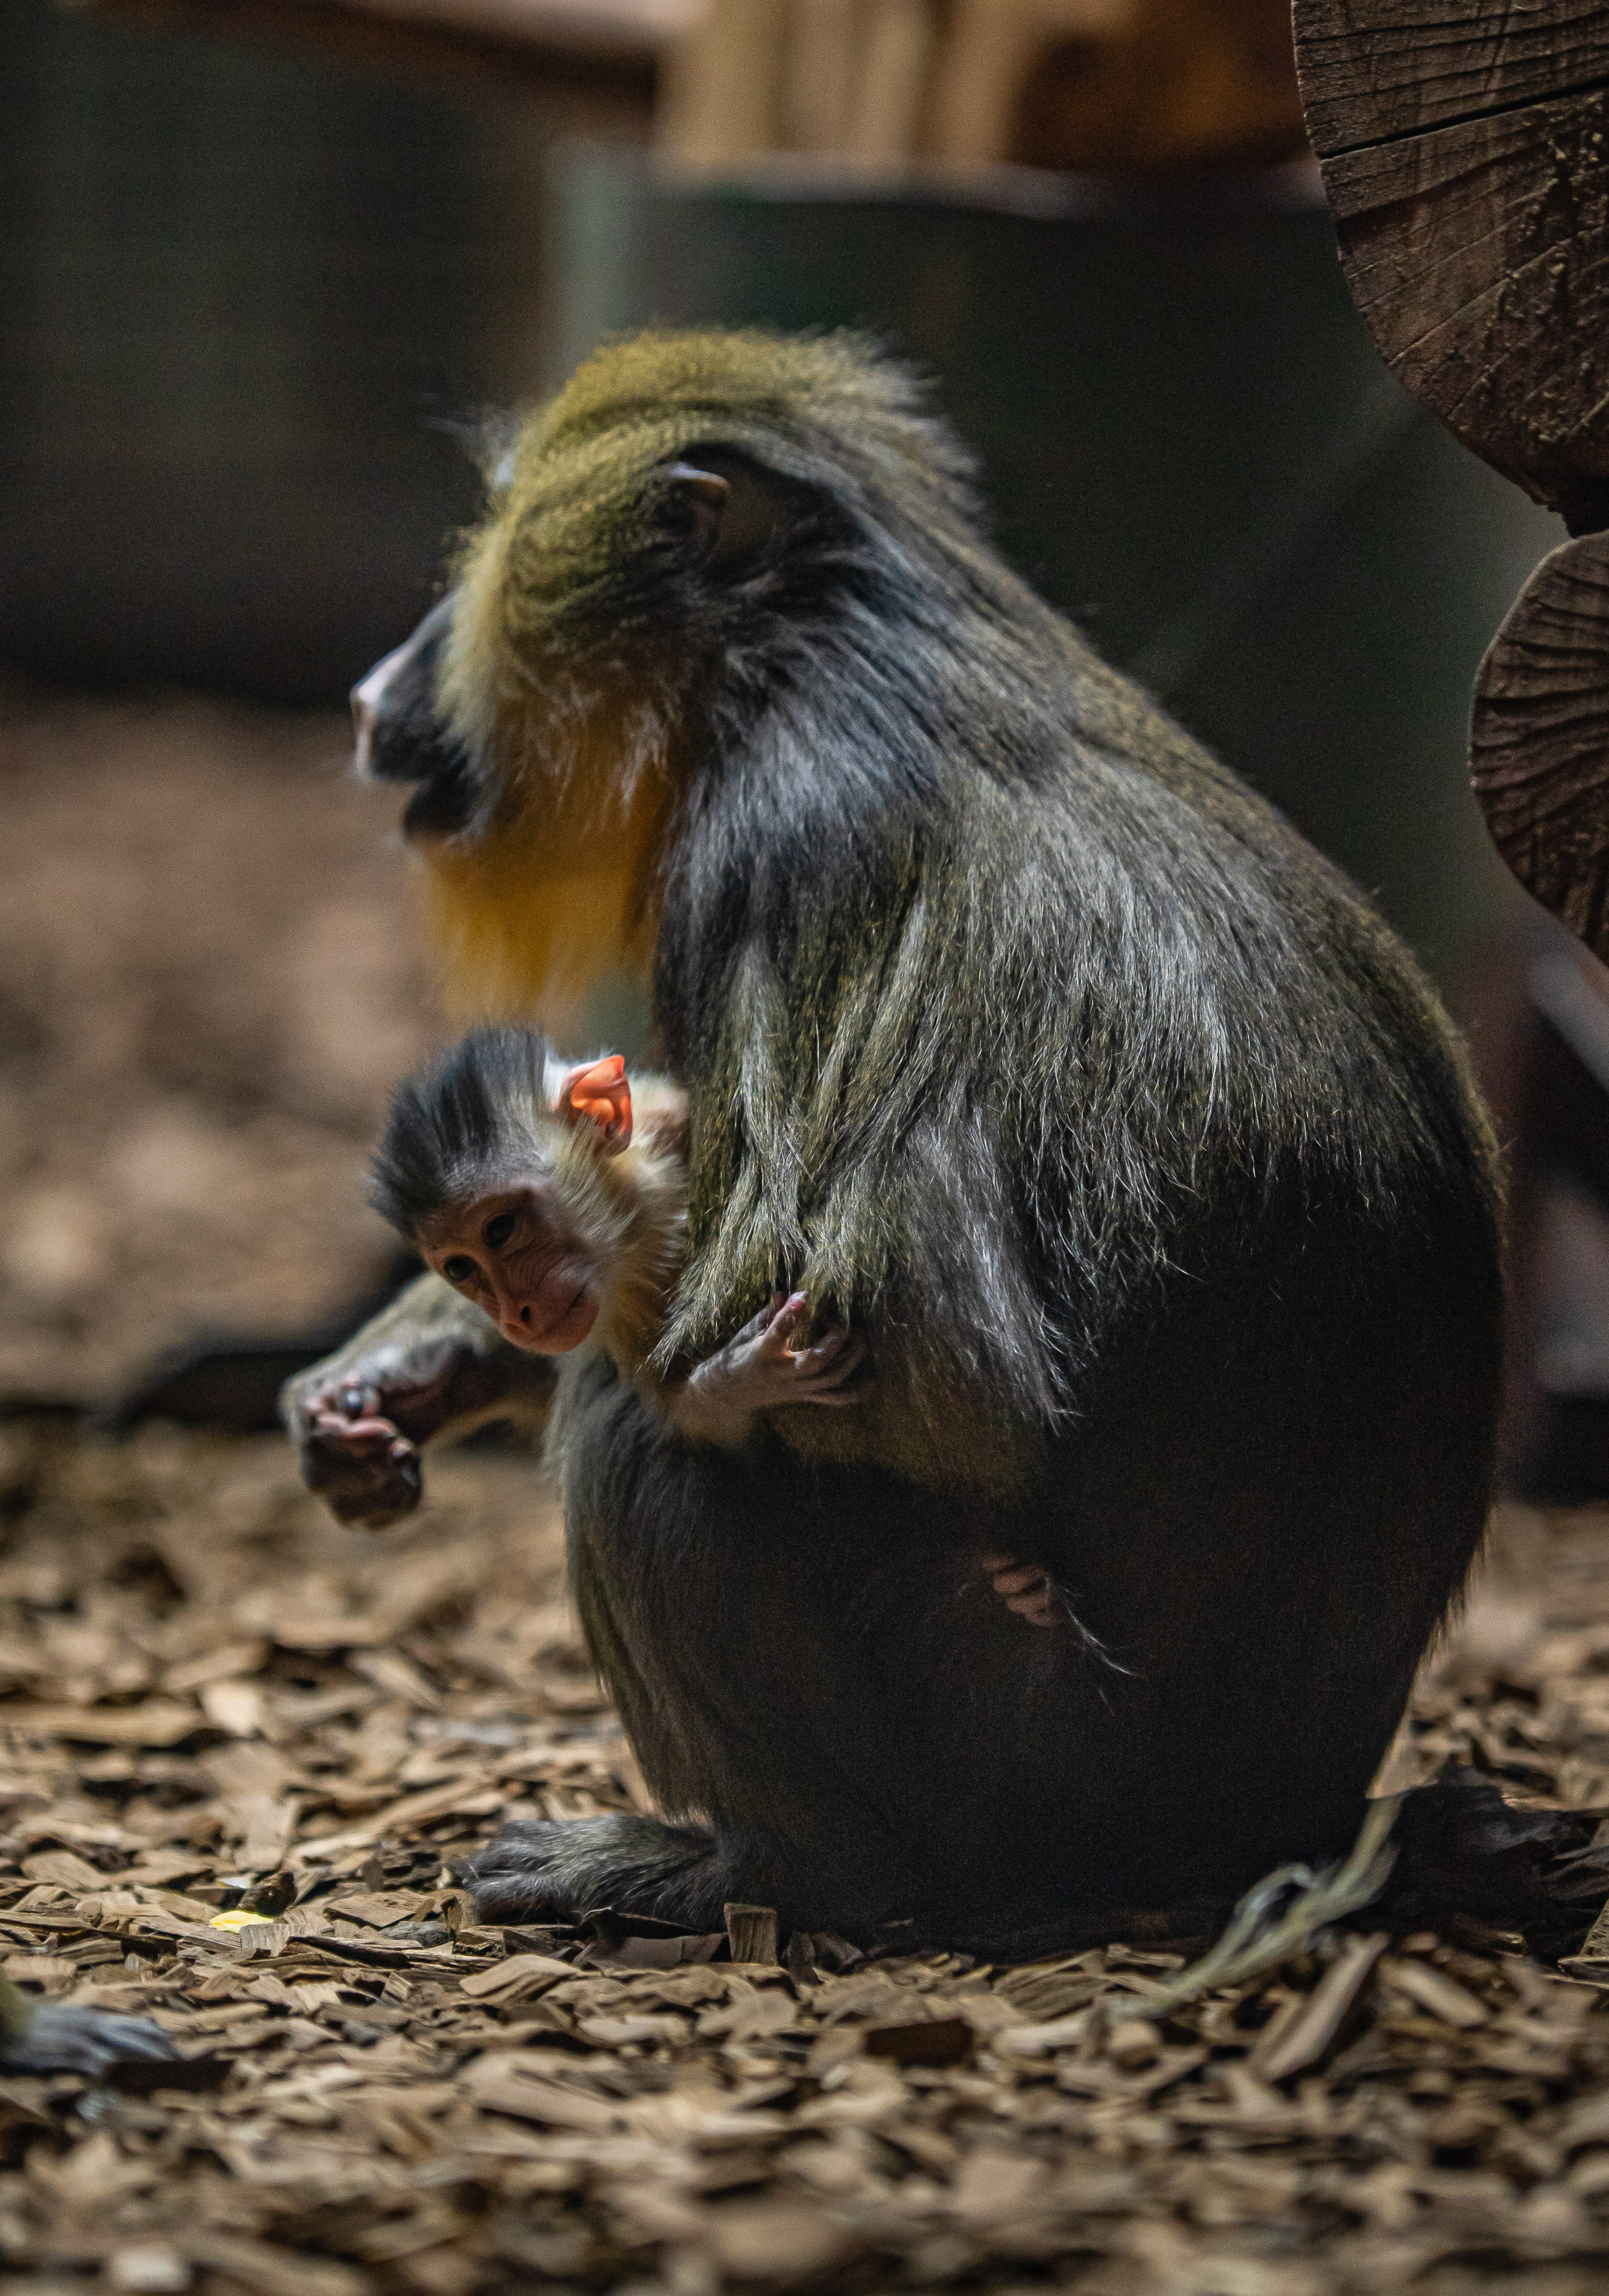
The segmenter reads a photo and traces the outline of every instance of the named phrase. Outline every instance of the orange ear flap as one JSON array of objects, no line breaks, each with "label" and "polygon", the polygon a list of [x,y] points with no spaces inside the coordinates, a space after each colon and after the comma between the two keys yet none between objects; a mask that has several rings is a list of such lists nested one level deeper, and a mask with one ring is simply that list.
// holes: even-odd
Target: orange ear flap
[{"label": "orange ear flap", "polygon": [[622,1055],[612,1055],[572,1070],[563,1081],[554,1111],[571,1123],[593,1127],[599,1148],[606,1154],[619,1154],[630,1144],[633,1125],[631,1094]]}]

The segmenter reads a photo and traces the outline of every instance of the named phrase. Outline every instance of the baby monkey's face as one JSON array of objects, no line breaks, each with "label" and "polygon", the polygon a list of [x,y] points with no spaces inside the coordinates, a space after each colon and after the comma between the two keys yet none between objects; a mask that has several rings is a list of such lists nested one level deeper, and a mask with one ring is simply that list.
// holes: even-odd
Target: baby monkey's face
[{"label": "baby monkey's face", "polygon": [[524,1350],[555,1355],[571,1351],[587,1338],[602,1305],[603,1275],[595,1252],[566,1218],[549,1184],[535,1176],[439,1210],[423,1230],[417,1242],[429,1266],[491,1316],[506,1340]]}]

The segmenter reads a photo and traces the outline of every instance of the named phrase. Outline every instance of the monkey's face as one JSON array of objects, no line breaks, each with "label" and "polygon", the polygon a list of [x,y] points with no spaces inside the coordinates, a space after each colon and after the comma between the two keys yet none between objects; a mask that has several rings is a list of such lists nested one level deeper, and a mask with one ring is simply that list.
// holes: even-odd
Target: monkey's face
[{"label": "monkey's face", "polygon": [[521,431],[493,475],[487,517],[464,547],[454,588],[411,640],[356,689],[360,751],[375,775],[418,783],[405,824],[429,865],[433,919],[455,1000],[478,1013],[524,1014],[542,1001],[552,1021],[603,972],[644,972],[654,939],[661,874],[689,792],[718,759],[718,731],[808,672],[807,627],[864,596],[878,563],[907,562],[942,533],[966,548],[966,467],[952,439],[927,418],[911,376],[852,342],[741,334],[643,336],[597,353]]},{"label": "monkey's face", "polygon": [[524,1350],[550,1355],[565,1354],[580,1345],[590,1333],[603,1303],[603,1269],[598,1246],[566,1218],[562,1202],[545,1177],[536,1176],[439,1210],[417,1240],[428,1265],[490,1316],[505,1339]]}]

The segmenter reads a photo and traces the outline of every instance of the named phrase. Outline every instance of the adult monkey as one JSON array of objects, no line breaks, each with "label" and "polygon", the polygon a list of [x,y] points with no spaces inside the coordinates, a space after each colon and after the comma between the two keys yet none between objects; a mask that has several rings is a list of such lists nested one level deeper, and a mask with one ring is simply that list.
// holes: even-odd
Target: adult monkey
[{"label": "adult monkey", "polygon": [[[715,1926],[726,1898],[776,1904],[787,1923],[862,1933],[900,1915],[951,1935],[1233,1890],[1277,1858],[1344,1848],[1422,1648],[1466,1570],[1487,1507],[1501,1308],[1490,1144],[1449,1025],[1410,959],[1336,871],[1088,647],[981,539],[966,458],[903,370],[849,341],[699,333],[642,337],[596,355],[518,439],[449,599],[358,694],[374,770],[418,781],[406,824],[426,854],[442,942],[461,980],[492,1002],[535,1001],[558,969],[651,944],[656,1020],[692,1115],[690,1248],[669,1341],[692,1358],[728,1336],[777,1285],[799,1285],[869,1337],[875,1377],[866,1403],[909,1429],[907,1475],[856,1464],[853,1411],[735,1459],[676,1441],[602,1364],[578,1364],[562,1414],[574,1582],[587,1630],[656,1796],[678,1824],[627,1816],[506,1829],[475,1864],[482,1912],[507,1919],[606,1903]],[[419,1295],[292,1392],[314,1477],[348,1474],[348,1519],[391,1520],[406,1500],[383,1431],[406,1410]],[[992,1551],[1042,1566],[1070,1598],[1061,1626],[1027,1625],[992,1597],[981,1558]],[[425,1368],[496,1383],[487,1324],[437,1297]]]}]

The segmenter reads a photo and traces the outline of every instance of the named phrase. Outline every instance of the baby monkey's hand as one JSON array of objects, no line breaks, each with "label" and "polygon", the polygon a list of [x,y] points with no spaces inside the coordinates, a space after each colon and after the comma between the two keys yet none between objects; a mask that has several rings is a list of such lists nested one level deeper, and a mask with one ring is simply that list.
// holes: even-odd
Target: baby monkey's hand
[{"label": "baby monkey's hand", "polygon": [[778,1294],[714,1357],[694,1368],[689,1381],[706,1396],[748,1413],[800,1402],[841,1407],[857,1400],[861,1389],[857,1378],[866,1360],[866,1342],[843,1325],[833,1325],[812,1346],[795,1352],[790,1342],[809,1311],[806,1293]]},{"label": "baby monkey's hand", "polygon": [[378,1390],[366,1383],[348,1380],[308,1400],[303,1433],[305,1480],[325,1498],[340,1521],[374,1529],[390,1527],[417,1505],[423,1488],[422,1462],[417,1447],[383,1412]]},{"label": "baby monkey's hand", "polygon": [[716,1355],[693,1368],[671,1408],[681,1431],[699,1440],[732,1446],[746,1440],[755,1414],[784,1406],[805,1403],[841,1408],[858,1401],[865,1388],[866,1341],[842,1326],[833,1326],[811,1346],[795,1352],[789,1343],[809,1311],[807,1294],[778,1294]]}]

